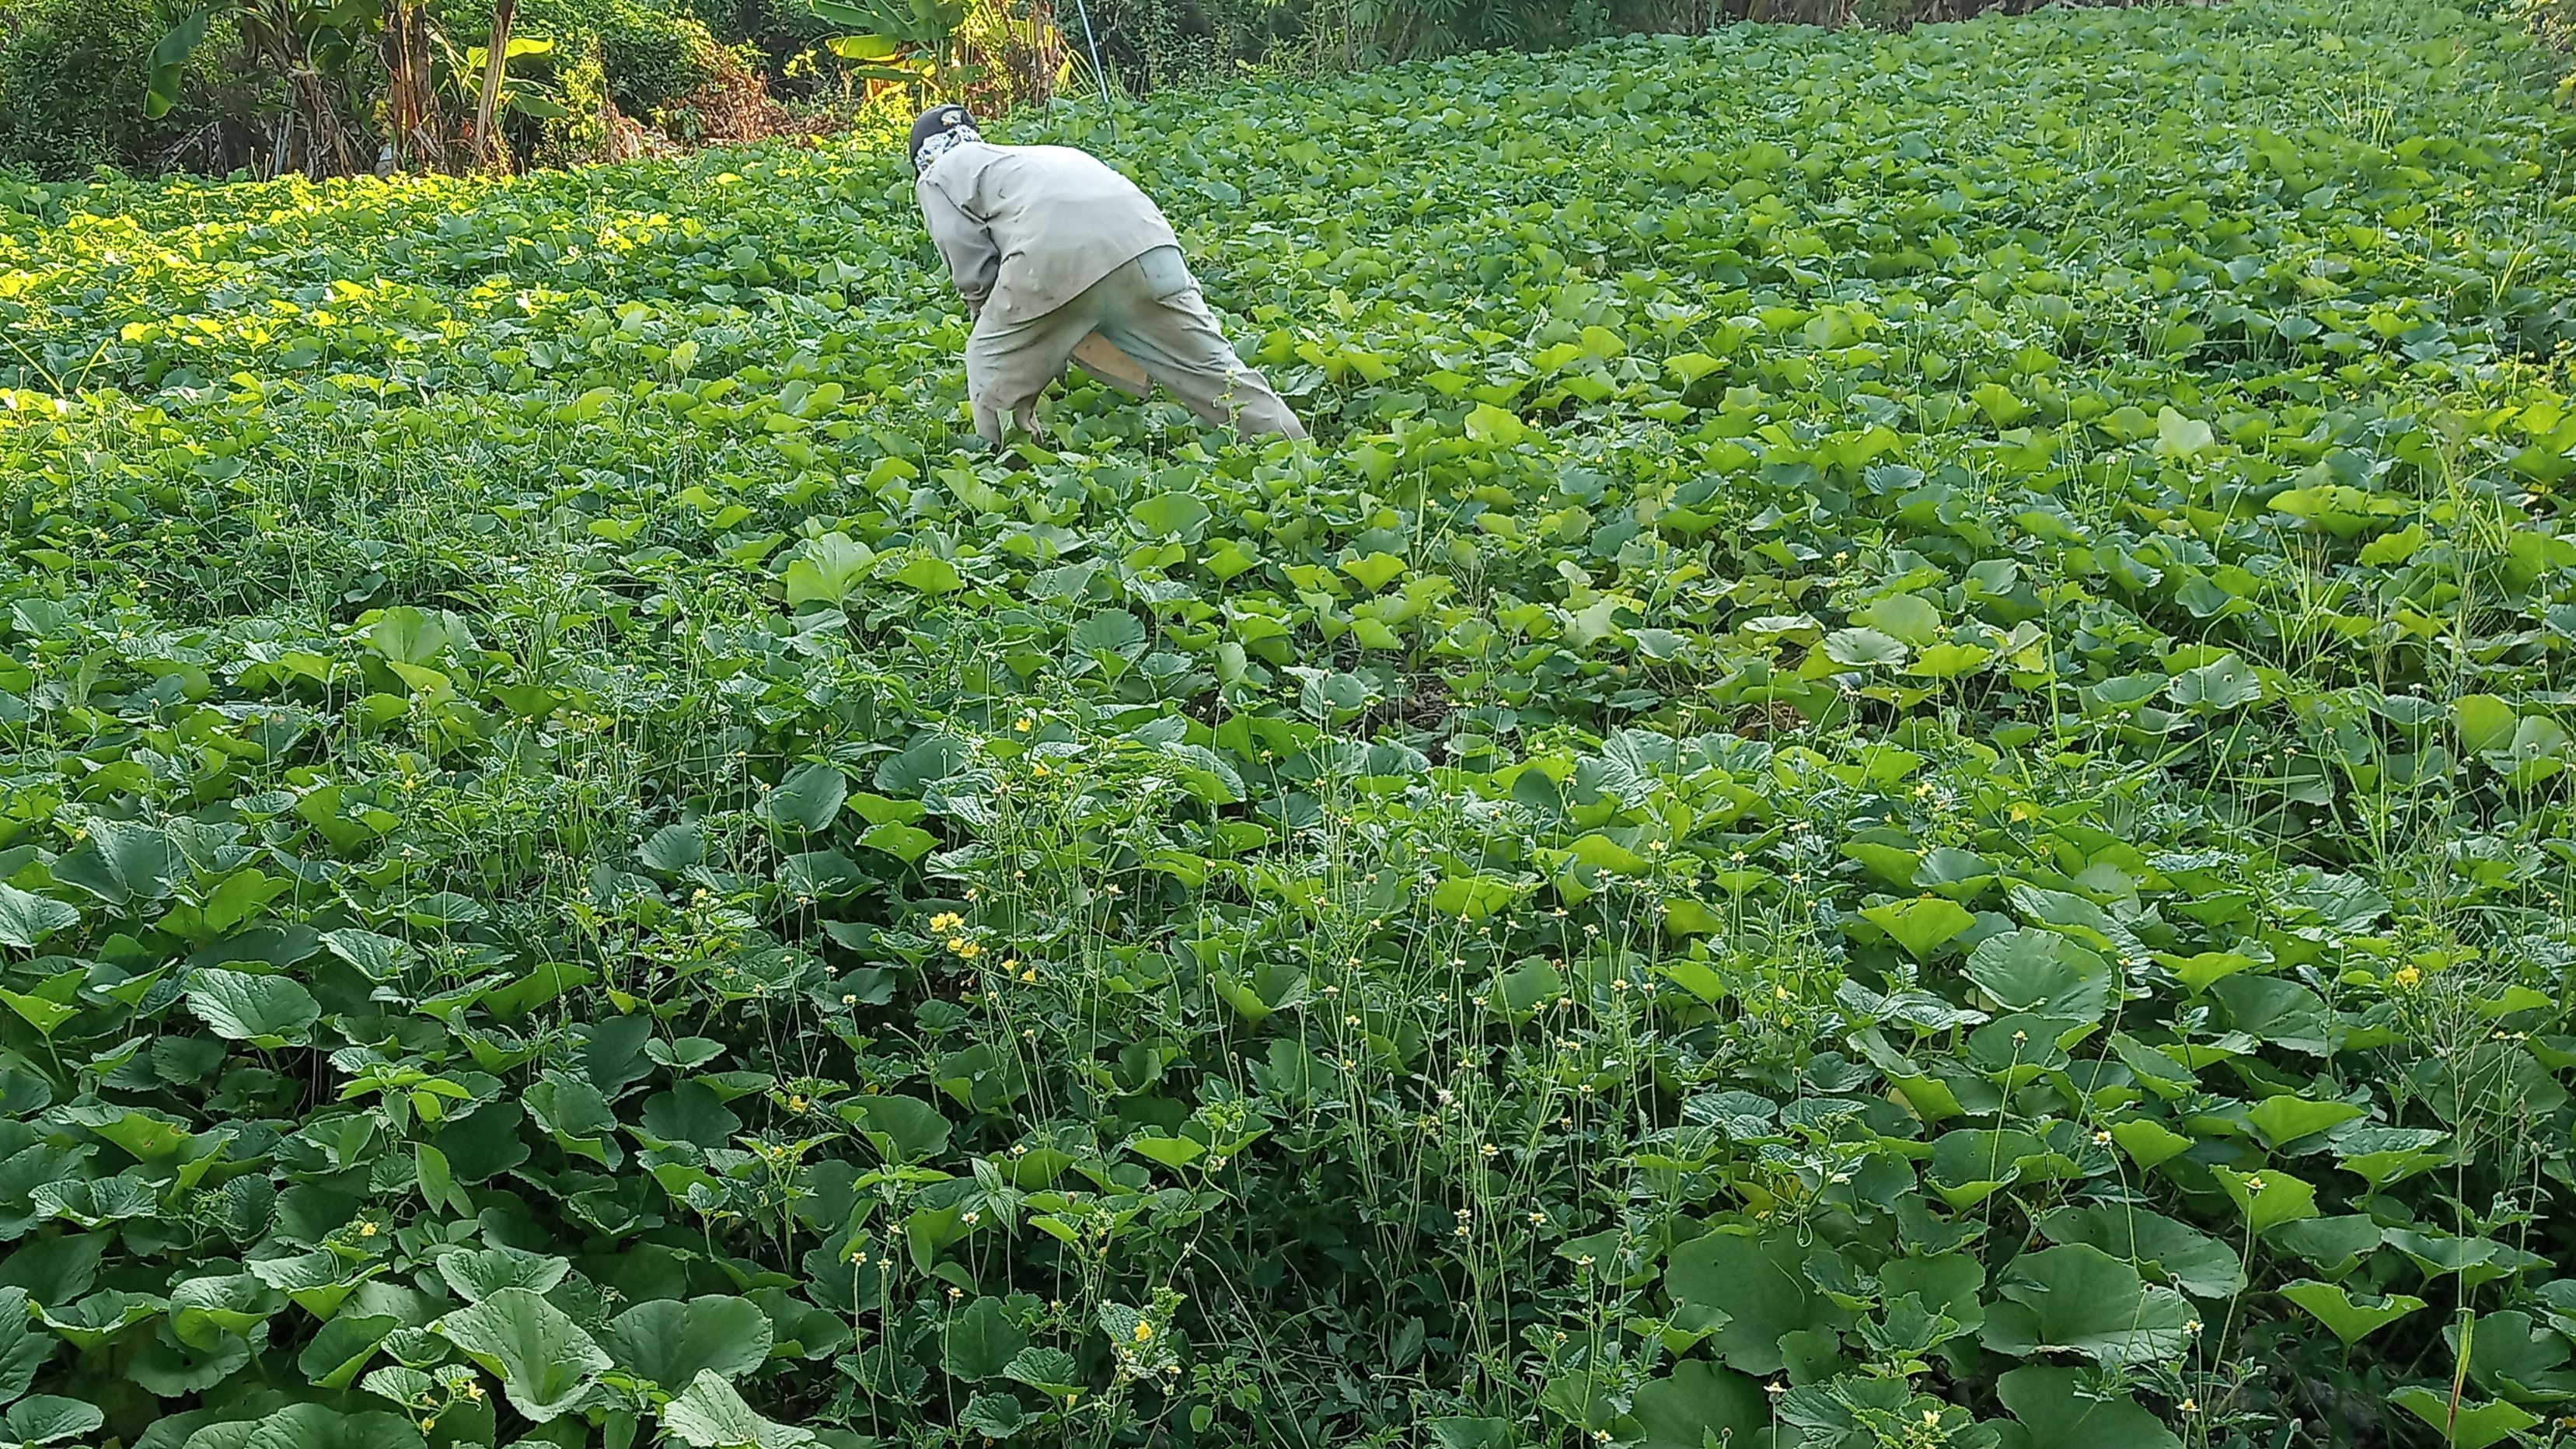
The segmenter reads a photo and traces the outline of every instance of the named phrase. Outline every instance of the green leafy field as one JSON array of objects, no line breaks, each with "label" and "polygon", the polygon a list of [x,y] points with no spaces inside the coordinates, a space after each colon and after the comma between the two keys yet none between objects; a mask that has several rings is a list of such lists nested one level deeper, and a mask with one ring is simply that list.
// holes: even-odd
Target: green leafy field
[{"label": "green leafy field", "polygon": [[1161,197],[1250,351],[1312,416],[1320,442],[1249,450],[1083,385],[1050,402],[1055,454],[1004,462],[970,445],[957,362],[965,332],[887,143],[762,150],[504,182],[15,190],[0,218],[0,475],[10,509],[0,615],[0,1442],[206,1449],[671,1443],[1966,1449],[2561,1443],[2576,1402],[2571,1000],[2576,583],[2572,120],[2548,107],[2528,43],[2429,3],[2248,1],[1874,34],[1762,29],[1435,65],[1007,127],[1098,148]]}]

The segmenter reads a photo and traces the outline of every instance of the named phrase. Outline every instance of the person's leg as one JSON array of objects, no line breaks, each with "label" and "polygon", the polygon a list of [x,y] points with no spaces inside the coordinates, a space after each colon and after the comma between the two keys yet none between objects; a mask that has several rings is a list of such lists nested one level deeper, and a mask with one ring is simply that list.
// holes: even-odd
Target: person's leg
[{"label": "person's leg", "polygon": [[1003,441],[1003,419],[1007,417],[1023,432],[1035,434],[1034,404],[1041,391],[1064,372],[1074,347],[1093,330],[1093,297],[1090,292],[1052,313],[1006,323],[989,309],[980,317],[965,349],[968,392],[977,433],[997,446]]},{"label": "person's leg", "polygon": [[1218,326],[1176,249],[1164,248],[1140,258],[1113,272],[1095,292],[1100,300],[1097,329],[1141,365],[1149,376],[1210,424],[1235,427],[1245,437],[1273,434],[1302,439],[1308,435],[1294,413],[1257,371],[1240,361]]}]

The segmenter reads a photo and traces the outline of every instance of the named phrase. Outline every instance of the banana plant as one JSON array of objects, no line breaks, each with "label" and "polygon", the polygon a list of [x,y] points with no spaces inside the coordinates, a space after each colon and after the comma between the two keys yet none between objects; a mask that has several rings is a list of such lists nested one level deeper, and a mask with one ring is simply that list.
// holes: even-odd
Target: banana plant
[{"label": "banana plant", "polygon": [[[156,120],[174,108],[189,58],[205,41],[215,17],[230,14],[252,64],[287,79],[296,104],[280,119],[272,166],[281,172],[298,150],[315,174],[355,174],[364,156],[359,116],[378,110],[385,128],[386,164],[407,169],[441,170],[500,161],[494,134],[500,111],[544,117],[564,113],[539,87],[504,74],[508,61],[550,50],[545,40],[509,36],[516,0],[497,0],[493,13],[499,55],[484,46],[458,48],[432,20],[428,0],[218,0],[187,14],[161,38],[151,55],[143,110]],[[453,150],[444,89],[475,103],[471,149]],[[373,97],[361,92],[368,86],[382,86]]]},{"label": "banana plant", "polygon": [[968,0],[809,0],[814,14],[825,20],[852,28],[853,33],[827,39],[826,46],[841,59],[856,63],[853,72],[859,79],[894,81],[925,88],[935,95],[968,77],[955,63],[955,36],[967,17]]}]

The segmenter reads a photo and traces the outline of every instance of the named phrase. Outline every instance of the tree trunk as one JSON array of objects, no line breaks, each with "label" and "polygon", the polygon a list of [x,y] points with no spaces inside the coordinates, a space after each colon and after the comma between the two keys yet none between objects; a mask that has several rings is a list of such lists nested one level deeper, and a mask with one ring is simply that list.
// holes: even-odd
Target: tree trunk
[{"label": "tree trunk", "polygon": [[331,92],[319,74],[300,67],[293,72],[293,84],[305,108],[308,137],[308,168],[318,175],[353,176],[360,172],[348,130],[337,113]]},{"label": "tree trunk", "polygon": [[425,5],[414,0],[393,0],[386,10],[380,44],[387,75],[387,107],[396,166],[404,168],[443,169],[446,161],[445,137],[431,72]]},{"label": "tree trunk", "polygon": [[515,16],[516,0],[495,0],[474,125],[474,140],[479,164],[487,169],[508,170],[508,155],[498,136],[498,106]]}]

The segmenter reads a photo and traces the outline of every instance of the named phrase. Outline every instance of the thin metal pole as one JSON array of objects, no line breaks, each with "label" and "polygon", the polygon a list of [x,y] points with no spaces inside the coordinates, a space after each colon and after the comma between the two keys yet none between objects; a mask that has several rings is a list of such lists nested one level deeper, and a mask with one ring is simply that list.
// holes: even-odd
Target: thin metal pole
[{"label": "thin metal pole", "polygon": [[1110,96],[1111,78],[1103,65],[1085,0],[1076,0],[1077,8],[1085,33],[1087,45],[1095,67],[1095,83],[1100,87],[1102,98],[1110,113],[1110,120],[1113,142],[1116,138],[1116,107]]}]

